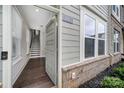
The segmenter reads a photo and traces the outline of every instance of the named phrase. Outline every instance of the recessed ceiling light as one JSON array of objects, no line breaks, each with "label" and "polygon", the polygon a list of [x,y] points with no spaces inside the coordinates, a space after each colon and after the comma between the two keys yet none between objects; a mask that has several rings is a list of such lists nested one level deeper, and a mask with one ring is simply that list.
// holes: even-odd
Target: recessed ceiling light
[{"label": "recessed ceiling light", "polygon": [[39,9],[34,10],[37,12],[39,12]]}]

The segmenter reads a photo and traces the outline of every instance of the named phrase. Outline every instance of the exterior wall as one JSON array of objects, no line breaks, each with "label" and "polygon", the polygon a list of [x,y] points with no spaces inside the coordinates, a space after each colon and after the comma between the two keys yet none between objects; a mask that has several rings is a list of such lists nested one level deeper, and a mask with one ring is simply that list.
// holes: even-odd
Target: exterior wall
[{"label": "exterior wall", "polygon": [[[63,82],[63,87],[77,87],[81,84],[82,84],[87,81],[91,79],[97,75],[99,73],[104,70],[108,67],[109,67],[110,63],[110,56],[105,56],[101,58],[98,58],[84,62],[79,64],[73,65],[69,67],[65,68],[63,68],[63,80],[62,84]],[[76,78],[75,76],[74,80],[72,77],[72,73],[75,73]]]},{"label": "exterior wall", "polygon": [[90,9],[91,10],[96,13],[96,15],[100,16],[104,18],[106,21],[108,18],[108,5],[86,5],[88,6],[84,6]]},{"label": "exterior wall", "polygon": [[[111,53],[113,55],[112,58],[112,63],[111,64],[117,63],[117,62],[121,60],[121,53],[123,53],[123,39],[122,26],[123,28],[122,19],[122,13],[120,16],[121,20],[119,21],[113,16],[112,11],[112,6],[109,6],[109,21],[108,22],[109,26],[108,24],[109,28],[109,33],[111,33],[107,36],[111,38],[109,38],[109,42],[108,46],[110,50],[109,53]],[[113,39],[114,41],[113,37],[114,33],[114,29],[115,29],[120,32],[120,52],[116,53],[114,53],[114,46]],[[121,10],[119,11],[124,11],[122,9],[122,5],[121,7]]]},{"label": "exterior wall", "polygon": [[114,55],[110,58],[112,58],[111,65],[112,65],[120,61],[121,59],[121,53],[117,53],[113,54]]},{"label": "exterior wall", "polygon": [[[63,58],[62,79],[62,87],[78,87],[80,85],[96,76],[97,74],[104,70],[111,65],[113,65],[115,63],[119,62],[121,58],[121,54],[119,53],[114,53],[113,55],[113,47],[112,43],[113,41],[112,27],[117,27],[121,33],[121,29],[120,24],[118,27],[118,23],[110,20],[112,18],[108,16],[112,14],[110,14],[109,6],[99,5],[101,6],[83,6],[87,8],[103,19],[106,20],[107,24],[107,55],[98,57],[97,58],[93,58],[82,62],[78,61],[80,60],[80,54],[81,53],[77,52],[81,50],[79,49],[80,45],[79,46],[80,40],[80,35],[76,37],[77,36],[73,36],[73,38],[69,37],[72,32],[75,32],[71,29],[65,29],[64,25],[65,26],[68,26],[69,24],[70,23],[63,24],[66,22],[63,22],[62,34],[63,38],[62,39],[64,43],[63,44],[62,50],[63,52]],[[69,6],[65,13],[65,7],[67,7],[67,6],[63,6],[63,13],[70,15],[68,16],[75,14],[74,12],[71,12],[71,15],[70,12],[71,11],[75,9],[70,8],[73,6]],[[75,40],[77,38],[79,39],[78,41],[79,43],[70,43],[68,40],[69,39],[71,41]],[[69,58],[67,51],[69,51],[71,56],[70,55],[70,59]],[[69,27],[73,27],[74,30],[75,26],[71,24]],[[65,35],[69,38],[67,39],[63,36]],[[73,49],[71,48],[75,46],[78,46]],[[76,15],[77,17],[75,18],[77,18],[81,15]],[[79,32],[75,33],[78,34],[80,33],[80,28],[79,31]],[[65,46],[67,45],[69,46],[67,49]],[[74,56],[72,52],[74,51],[75,50]],[[66,59],[69,59],[69,60],[65,60],[64,57],[66,57]],[[77,58],[77,60],[74,59]],[[80,6],[75,6],[78,7]],[[65,51],[65,47],[66,49]],[[80,18],[79,19],[80,21]],[[109,47],[110,46],[112,47]]]},{"label": "exterior wall", "polygon": [[[76,5],[75,6],[71,5],[65,5],[63,6],[62,7],[62,12],[63,16],[67,16],[69,16],[73,21],[72,23],[66,22],[64,21],[64,17],[63,17],[62,28],[62,65],[65,66],[71,64],[80,62],[80,6]],[[108,16],[108,6],[100,5],[102,6],[83,6],[86,7],[92,11],[96,14],[101,17],[105,20],[107,20]]]},{"label": "exterior wall", "polygon": [[[0,6],[0,56],[1,58],[2,45],[2,6]],[[0,83],[2,80],[2,62],[0,58]]]},{"label": "exterior wall", "polygon": [[[121,21],[120,19],[122,25],[123,25],[124,28],[124,6],[122,4],[121,8],[120,12],[121,11],[120,17]],[[121,53],[124,53],[124,32],[122,30],[122,34],[121,45]]]},{"label": "exterior wall", "polygon": [[80,6],[73,6],[69,5],[66,5],[62,6],[62,12],[63,16],[65,15],[70,17],[71,19],[72,17],[73,23],[64,22],[63,20],[62,24],[62,64],[63,66],[77,62],[81,61],[80,60],[79,56],[80,58]]}]

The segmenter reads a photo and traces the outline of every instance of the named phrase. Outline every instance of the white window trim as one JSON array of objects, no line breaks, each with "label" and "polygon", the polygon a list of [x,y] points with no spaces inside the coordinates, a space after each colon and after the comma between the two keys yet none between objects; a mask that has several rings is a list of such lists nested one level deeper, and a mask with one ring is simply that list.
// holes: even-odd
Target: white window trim
[{"label": "white window trim", "polygon": [[[82,6],[83,7],[79,7],[81,8],[80,11],[80,21],[81,19],[80,24],[80,62],[92,59],[103,56],[106,56],[107,54],[107,25],[106,21],[102,21],[104,20],[102,19],[96,15],[91,11]],[[85,49],[85,29],[84,25],[81,24],[84,24],[84,15],[86,14],[90,14],[89,15],[93,17],[91,18],[94,18],[96,22],[95,26],[96,24],[96,30],[95,45],[95,53],[94,57],[85,58],[85,51],[84,53]],[[105,26],[105,39],[102,39],[98,38],[98,24],[99,22],[103,23]],[[105,54],[103,55],[98,55],[98,40],[105,40]],[[89,37],[87,38],[91,38],[93,37]]]},{"label": "white window trim", "polygon": [[115,11],[114,13],[113,6],[112,4],[112,13],[115,18],[120,22],[120,5],[116,5],[115,7],[119,6],[118,7],[119,9],[118,13],[119,11],[119,15],[118,17]]},{"label": "white window trim", "polygon": [[[117,39],[115,41],[113,41],[113,44],[116,43],[116,45],[115,45],[115,51],[114,51],[114,47],[113,47],[113,51],[114,53],[119,53],[120,52],[120,32],[117,30],[115,29],[112,30],[115,31],[117,35],[117,33],[119,33],[119,41],[117,41]],[[117,49],[117,42],[119,44],[119,51],[117,51],[118,49]],[[113,34],[114,35],[114,33]],[[114,39],[113,39],[114,40]]]}]

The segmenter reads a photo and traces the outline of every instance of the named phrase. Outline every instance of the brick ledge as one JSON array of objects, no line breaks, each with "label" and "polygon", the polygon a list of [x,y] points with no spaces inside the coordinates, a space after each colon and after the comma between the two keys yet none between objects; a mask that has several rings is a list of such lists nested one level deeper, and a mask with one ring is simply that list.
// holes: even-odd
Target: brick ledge
[{"label": "brick ledge", "polygon": [[110,55],[104,55],[106,56],[102,56],[95,58],[89,59],[84,61],[72,64],[65,66],[61,69],[64,71],[67,71],[78,67],[90,64],[104,59],[109,58],[110,58]]}]

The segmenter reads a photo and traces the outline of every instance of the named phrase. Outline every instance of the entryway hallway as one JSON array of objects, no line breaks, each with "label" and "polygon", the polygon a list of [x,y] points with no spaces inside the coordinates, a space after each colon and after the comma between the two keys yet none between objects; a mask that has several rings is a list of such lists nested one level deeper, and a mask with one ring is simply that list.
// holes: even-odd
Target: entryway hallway
[{"label": "entryway hallway", "polygon": [[54,85],[50,79],[45,71],[45,58],[33,58],[35,59],[30,59],[28,63],[19,77],[13,86],[15,88],[49,88],[54,86]]}]

